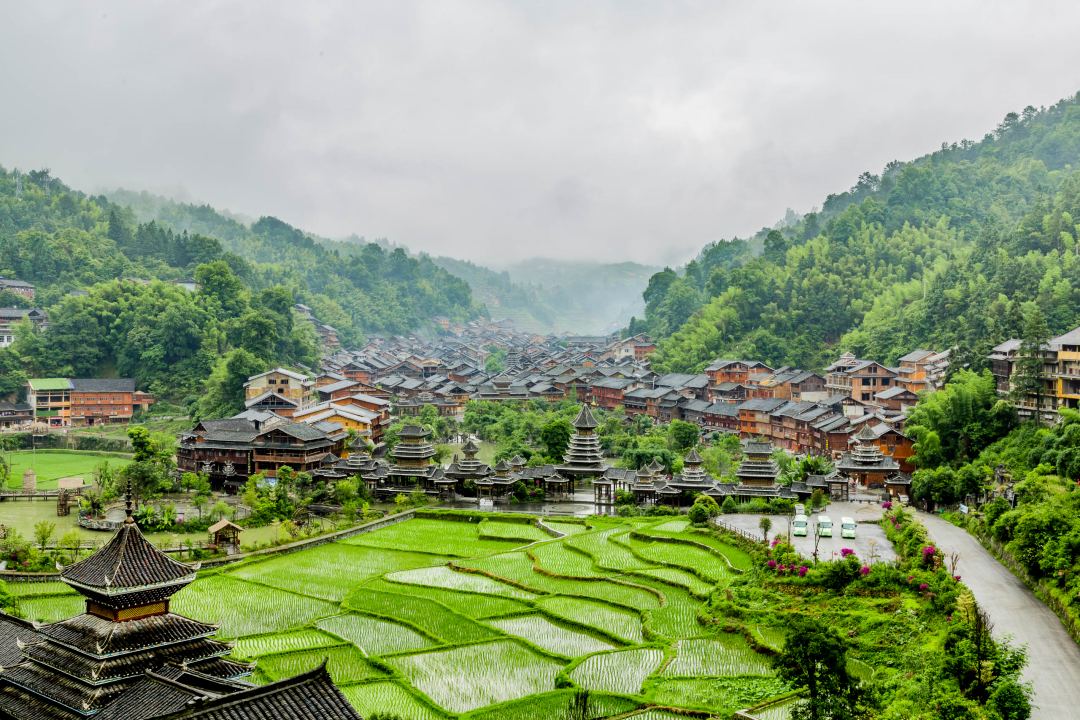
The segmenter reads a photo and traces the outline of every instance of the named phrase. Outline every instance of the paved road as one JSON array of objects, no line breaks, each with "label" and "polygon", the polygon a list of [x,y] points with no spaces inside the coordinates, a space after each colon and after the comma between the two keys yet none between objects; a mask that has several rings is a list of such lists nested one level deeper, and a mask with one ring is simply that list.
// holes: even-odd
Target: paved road
[{"label": "paved road", "polygon": [[[811,516],[807,536],[792,536],[793,543],[797,551],[806,558],[811,558],[814,550],[813,524],[818,515],[828,515],[833,523],[834,536],[820,538],[818,550],[819,560],[831,560],[839,557],[843,548],[852,548],[861,560],[868,563],[870,556],[870,546],[868,541],[872,538],[876,541],[877,562],[887,562],[897,557],[891,543],[887,539],[881,526],[858,521],[877,521],[883,513],[879,504],[872,505],[835,501],[830,503],[826,511]],[[740,513],[719,516],[719,520],[760,536],[759,522],[761,515]],[[854,518],[858,524],[855,539],[841,539],[840,520],[844,516]],[[786,536],[789,517],[771,516],[773,525],[769,537]]]},{"label": "paved road", "polygon": [[1034,689],[1034,704],[1038,706],[1031,716],[1036,720],[1070,720],[1080,717],[1080,648],[1068,633],[1055,614],[969,533],[936,516],[920,512],[915,515],[924,522],[931,537],[945,552],[956,551],[960,553],[959,572],[963,581],[972,592],[981,608],[987,611],[995,625],[995,634],[1011,634],[1019,644],[1028,644],[1029,664],[1023,679],[1030,681]]}]

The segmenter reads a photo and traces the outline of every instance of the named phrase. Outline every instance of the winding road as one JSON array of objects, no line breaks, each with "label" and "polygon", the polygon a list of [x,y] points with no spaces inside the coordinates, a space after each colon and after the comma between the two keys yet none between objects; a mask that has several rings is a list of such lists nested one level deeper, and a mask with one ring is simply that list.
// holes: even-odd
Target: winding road
[{"label": "winding road", "polygon": [[1031,682],[1034,690],[1034,709],[1031,717],[1036,720],[1073,720],[1080,717],[1080,648],[1068,633],[1056,615],[1007,568],[1002,564],[970,534],[935,515],[917,512],[916,516],[924,523],[931,538],[947,553],[953,551],[961,553],[958,570],[963,582],[972,592],[980,607],[987,611],[993,621],[995,635],[1011,634],[1017,644],[1028,644],[1029,664],[1024,673],[1024,679]]}]

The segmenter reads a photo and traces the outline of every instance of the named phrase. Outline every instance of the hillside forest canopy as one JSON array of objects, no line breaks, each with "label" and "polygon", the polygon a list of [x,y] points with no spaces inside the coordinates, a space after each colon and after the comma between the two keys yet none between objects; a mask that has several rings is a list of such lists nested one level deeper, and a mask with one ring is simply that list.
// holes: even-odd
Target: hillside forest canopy
[{"label": "hillside forest canopy", "polygon": [[[202,393],[208,377],[212,389],[220,381],[237,386],[230,373],[256,371],[274,364],[317,365],[320,354],[316,334],[309,324],[295,321],[293,303],[307,304],[321,323],[332,325],[345,345],[361,344],[365,333],[403,333],[426,326],[433,333],[427,318],[439,313],[459,322],[479,317],[485,309],[473,300],[468,284],[434,265],[428,258],[411,258],[400,248],[388,251],[378,244],[338,243],[351,254],[327,247],[276,218],[263,217],[248,227],[208,207],[168,203],[155,205],[161,219],[139,222],[135,208],[73,190],[44,170],[21,174],[0,167],[0,275],[26,280],[38,287],[33,305],[48,309],[50,329],[42,335],[17,326],[15,344],[0,351],[0,396],[18,392],[27,376],[134,377],[139,388],[174,401]],[[193,277],[201,287],[192,294],[170,281]],[[29,302],[9,291],[0,300],[6,306],[29,306]]]},{"label": "hillside forest canopy", "polygon": [[628,333],[647,331],[661,340],[652,368],[660,372],[699,372],[716,357],[743,357],[819,370],[843,350],[892,364],[915,347],[958,347],[959,361],[977,372],[985,368],[990,348],[1006,339],[1021,336],[1027,319],[1039,308],[1054,335],[1080,324],[1080,93],[1049,107],[1011,113],[980,141],[945,142],[939,150],[910,162],[891,161],[880,174],[863,173],[850,190],[827,197],[820,211],[789,217],[747,239],[724,240],[707,245],[686,267],[654,273],[644,294],[645,317],[632,320]]}]

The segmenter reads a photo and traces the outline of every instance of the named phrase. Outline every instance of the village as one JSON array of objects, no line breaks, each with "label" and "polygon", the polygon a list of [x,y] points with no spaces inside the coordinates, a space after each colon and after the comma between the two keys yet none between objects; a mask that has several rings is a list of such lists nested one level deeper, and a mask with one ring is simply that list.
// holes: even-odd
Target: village
[{"label": "village", "polygon": [[[568,455],[566,465],[525,468],[525,461],[485,465],[475,458],[479,447],[469,441],[446,468],[430,460],[434,455],[426,436],[402,436],[402,443],[387,457],[386,433],[394,421],[417,417],[428,407],[452,423],[460,423],[470,401],[553,403],[570,399],[603,412],[618,413],[626,424],[642,416],[662,425],[677,420],[698,426],[704,444],[725,436],[738,436],[751,463],[751,446],[763,457],[778,448],[796,457],[824,457],[836,467],[831,476],[812,477],[806,495],[816,488],[844,498],[855,486],[908,498],[913,470],[914,440],[905,433],[906,416],[924,394],[940,390],[951,370],[950,350],[914,349],[893,366],[844,353],[820,373],[748,359],[715,359],[700,374],[654,373],[648,360],[656,345],[647,335],[547,336],[518,331],[511,320],[454,323],[442,315],[430,318],[433,333],[395,336],[370,335],[362,348],[342,348],[334,328],[319,321],[308,306],[296,304],[292,310],[319,333],[326,356],[319,367],[278,368],[247,378],[243,412],[226,419],[205,419],[177,436],[177,473],[203,473],[217,493],[238,494],[253,474],[273,479],[283,466],[329,483],[357,476],[376,494],[387,498],[418,486],[438,499],[454,500],[467,484],[479,495],[502,500],[519,479],[533,480],[550,497],[571,497],[577,480],[592,480],[597,503],[610,503],[618,490],[633,491],[640,503],[679,502],[699,492],[741,498],[795,496],[798,491],[776,485],[777,472],[737,473],[739,486],[716,482],[688,460],[682,477],[661,478],[657,467],[647,477],[639,469],[612,467],[596,447],[585,464]],[[0,400],[0,429],[64,432],[69,428],[129,423],[134,413],[155,402],[130,379],[37,378],[26,382],[24,403]],[[1050,374],[1041,398],[1021,399],[1017,411],[1031,413],[1040,402],[1044,419],[1052,420],[1058,406],[1076,406],[1079,390],[1069,376],[1080,341],[1080,330],[1052,339],[1050,362],[1069,366]],[[999,391],[1006,394],[1013,388],[1019,339],[995,347],[991,359]],[[25,318],[47,333],[46,313],[32,309],[2,308],[0,341],[10,341],[10,322]],[[4,287],[32,300],[33,285],[3,278]]]}]

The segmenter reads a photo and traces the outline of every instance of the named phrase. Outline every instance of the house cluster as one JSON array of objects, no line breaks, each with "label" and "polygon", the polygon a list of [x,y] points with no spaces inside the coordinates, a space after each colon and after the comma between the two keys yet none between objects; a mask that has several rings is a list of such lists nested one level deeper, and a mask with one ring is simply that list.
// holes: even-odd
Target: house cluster
[{"label": "house cluster", "polygon": [[42,330],[46,328],[48,323],[46,312],[40,308],[32,308],[0,307],[0,347],[7,347],[15,341],[15,333],[14,324],[24,320],[30,321],[33,326]]},{"label": "house cluster", "polygon": [[[1080,408],[1080,327],[1061,335],[1051,338],[1040,353],[1041,358],[1040,373],[1037,381],[1040,387],[1040,393],[1031,388],[1015,401],[1017,413],[1022,419],[1030,419],[1037,413],[1041,422],[1050,424],[1059,420],[1058,409],[1063,407],[1075,409]],[[1022,340],[1011,339],[993,348],[989,357],[998,392],[1015,398],[1021,376],[1024,372],[1024,352]]]},{"label": "house cluster", "polygon": [[760,439],[748,440],[743,450],[743,458],[734,473],[737,482],[723,482],[705,472],[703,458],[693,449],[683,458],[683,472],[669,477],[664,475],[663,468],[657,461],[637,470],[609,467],[594,482],[595,502],[609,504],[619,491],[632,493],[637,504],[661,504],[677,507],[693,502],[696,496],[703,494],[712,497],[719,505],[730,497],[737,503],[761,501],[787,500],[805,502],[819,489],[825,495],[847,499],[851,485],[867,489],[883,489],[893,496],[910,496],[911,476],[901,470],[898,462],[883,452],[877,444],[878,435],[865,423],[852,439],[851,449],[842,453],[834,470],[827,475],[811,475],[805,481],[797,480],[788,485],[778,482],[780,470],[772,455],[776,447],[771,441]]},{"label": "house cluster", "polygon": [[282,367],[250,377],[244,385],[246,409],[232,418],[200,421],[192,430],[179,433],[176,452],[178,472],[205,473],[216,491],[238,492],[253,473],[276,479],[283,465],[326,481],[340,478],[331,469],[346,453],[346,442],[352,430],[355,435],[354,447],[380,455],[385,448],[385,432],[390,423],[390,394],[374,386],[326,373],[312,376]]},{"label": "house cluster", "polygon": [[306,305],[297,303],[292,307],[302,321],[309,323],[320,337],[322,346],[329,352],[337,350],[340,346],[340,342],[338,336],[338,331],[333,326],[323,323],[314,315],[314,311]]},{"label": "house cluster", "polygon": [[[656,347],[644,334],[624,339],[616,335],[594,336],[546,336],[516,331],[512,320],[491,321],[479,320],[454,325],[447,318],[436,316],[433,320],[447,331],[438,340],[426,340],[415,334],[388,337],[372,334],[363,348],[340,349],[325,359],[320,370],[326,375],[378,387],[394,398],[397,411],[403,415],[417,414],[426,404],[436,407],[440,414],[460,420],[470,399],[501,400],[560,400],[573,393],[583,398],[594,379],[610,377],[648,377],[647,356]],[[502,369],[495,373],[487,373],[489,357],[500,352]]]},{"label": "house cluster", "polygon": [[21,426],[44,425],[55,428],[89,426],[129,423],[135,410],[146,410],[155,400],[147,393],[135,390],[135,379],[93,378],[39,378],[29,380],[25,386],[26,403],[0,402],[0,428],[16,428]]}]

